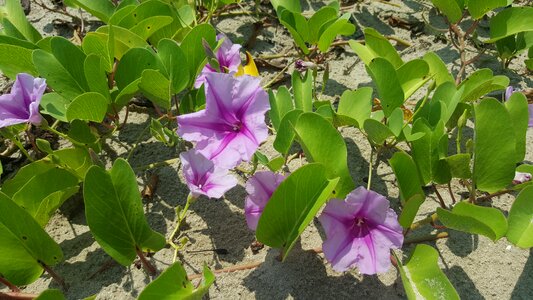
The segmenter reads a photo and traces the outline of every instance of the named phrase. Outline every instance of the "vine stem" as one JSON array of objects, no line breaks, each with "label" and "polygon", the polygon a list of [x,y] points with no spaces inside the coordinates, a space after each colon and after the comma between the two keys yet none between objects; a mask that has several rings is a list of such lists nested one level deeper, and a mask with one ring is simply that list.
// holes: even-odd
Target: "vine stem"
[{"label": "vine stem", "polygon": [[425,235],[420,237],[416,237],[409,239],[405,239],[403,245],[407,245],[417,243],[425,242],[430,241],[434,241],[439,239],[448,238],[449,236],[448,232],[438,232],[440,233]]},{"label": "vine stem", "polygon": [[373,155],[374,151],[372,147],[371,150],[369,162],[368,175],[367,190],[370,190],[371,183],[372,177],[373,162],[372,164]]},{"label": "vine stem", "polygon": [[59,131],[52,127],[48,126],[49,125],[45,123],[47,122],[42,122],[45,124],[41,125],[44,130],[47,130],[69,141],[74,145],[82,147],[85,147],[88,146],[84,144],[76,141],[72,139],[67,135]]},{"label": "vine stem", "polygon": [[52,278],[56,281],[62,286],[65,291],[66,289],[67,291],[68,287],[63,278],[47,265],[41,262],[40,263],[41,267],[48,273],[52,276]]},{"label": "vine stem", "polygon": [[178,158],[172,158],[174,159],[170,159],[163,161],[150,164],[139,167],[134,168],[135,171],[142,171],[155,168],[157,167],[170,165],[180,161],[180,159]]},{"label": "vine stem", "polygon": [[167,242],[174,248],[174,253],[173,262],[176,262],[178,251],[182,248],[177,245],[173,241],[175,237],[179,232],[181,225],[182,221],[184,220],[190,206],[197,199],[190,192],[189,194],[186,203],[184,207],[180,212],[177,219],[176,226],[169,237]]},{"label": "vine stem", "polygon": [[426,224],[432,223],[439,219],[437,213],[435,213],[419,221],[415,222],[411,225],[409,229],[412,230],[414,230]]},{"label": "vine stem", "polygon": [[435,184],[433,184],[433,187],[435,191],[437,197],[439,201],[440,205],[443,209],[446,209],[447,208],[445,203]]},{"label": "vine stem", "polygon": [[30,300],[34,299],[38,297],[38,295],[25,293],[19,292],[0,292],[0,299],[17,300]]},{"label": "vine stem", "polygon": [[10,282],[6,279],[0,276],[0,283],[1,283],[8,287],[11,291],[15,293],[19,293],[20,291],[20,289],[15,285]]},{"label": "vine stem", "polygon": [[156,275],[157,271],[155,267],[149,262],[142,251],[142,250],[137,247],[136,248],[136,252],[142,264],[144,269],[151,275],[153,276]]}]

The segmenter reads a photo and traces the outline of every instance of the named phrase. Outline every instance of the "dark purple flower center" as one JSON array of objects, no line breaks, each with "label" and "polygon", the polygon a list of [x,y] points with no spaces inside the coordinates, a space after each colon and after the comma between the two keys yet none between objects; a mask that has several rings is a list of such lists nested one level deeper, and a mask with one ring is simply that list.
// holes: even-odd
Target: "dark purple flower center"
[{"label": "dark purple flower center", "polygon": [[354,224],[359,227],[360,227],[366,223],[366,222],[365,218],[361,217],[356,217],[358,218],[355,218]]},{"label": "dark purple flower center", "polygon": [[243,124],[239,121],[238,122],[233,124],[232,127],[231,131],[232,130],[234,132],[240,132],[241,129]]}]

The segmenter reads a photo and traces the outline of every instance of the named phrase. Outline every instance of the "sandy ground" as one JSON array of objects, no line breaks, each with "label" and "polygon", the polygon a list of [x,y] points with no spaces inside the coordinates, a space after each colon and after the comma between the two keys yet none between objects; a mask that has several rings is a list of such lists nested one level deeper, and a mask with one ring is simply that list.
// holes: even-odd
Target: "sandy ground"
[{"label": "sandy ground", "polygon": [[[299,243],[284,263],[277,262],[278,250],[266,248],[254,255],[249,246],[254,240],[254,233],[248,230],[243,213],[243,205],[245,196],[244,179],[240,178],[241,183],[220,200],[199,199],[192,207],[187,219],[188,227],[183,233],[191,240],[179,258],[189,273],[199,272],[205,263],[213,269],[264,261],[258,268],[219,275],[208,296],[213,299],[331,299],[357,298],[380,299],[406,298],[401,281],[395,269],[378,276],[362,276],[355,271],[339,273],[333,271],[322,255],[306,250],[320,247],[324,236],[316,218],[303,234]],[[530,251],[518,249],[503,239],[495,243],[485,237],[450,231],[450,238],[431,243],[440,252],[439,264],[463,299],[533,299],[533,258]],[[53,269],[65,278],[70,287],[66,293],[67,299],[78,299],[98,294],[98,299],[134,299],[151,279],[142,269],[118,266],[95,242],[86,225],[81,196],[70,199],[45,228],[61,246],[65,254],[65,260]],[[398,47],[405,60],[421,57],[427,51],[435,51],[455,73],[458,68],[458,53],[447,44],[438,41],[428,27],[421,35],[413,36],[410,30],[388,26],[386,19],[391,15],[413,21],[422,21],[421,13],[428,17],[432,25],[442,27],[442,20],[422,1],[393,1],[393,5],[372,1],[364,1],[354,8],[352,22],[357,23],[358,31],[350,38],[363,39],[361,28],[374,27],[383,34],[396,36],[410,43],[411,47]],[[146,215],[153,229],[167,235],[172,231],[175,218],[175,206],[184,204],[188,192],[178,164],[138,173],[139,189],[143,187],[154,173],[160,176],[154,199],[146,204]],[[363,64],[347,46],[336,49],[330,63],[331,73],[323,98],[333,100],[345,90],[372,85]],[[140,109],[130,114],[129,124],[116,136],[108,141],[110,147],[103,153],[107,158],[125,157],[141,132],[148,124],[153,111]],[[348,163],[356,185],[363,185],[368,170],[369,144],[360,132],[354,129],[342,128],[348,148]],[[131,166],[136,167],[177,157],[179,150],[166,147],[146,134],[130,159]],[[280,26],[272,26],[261,30],[256,43],[250,51],[254,55],[280,53],[290,50],[292,46],[288,33]],[[398,206],[398,190],[393,173],[386,163],[389,154],[384,154],[374,172],[372,188],[388,197],[394,207]],[[512,85],[520,88],[533,87],[531,77],[525,76],[525,67],[518,60],[504,71],[496,59],[487,55],[476,64],[475,68],[490,67],[495,73],[510,76]],[[246,42],[252,31],[253,16],[241,16],[214,20],[214,25],[236,42]],[[46,12],[34,4],[29,18],[44,35],[57,35],[72,36],[71,29],[52,25],[55,19],[65,20],[62,15]],[[39,280],[23,290],[29,293],[38,293],[48,288],[60,288],[48,275],[43,275]],[[164,248],[151,259],[158,269],[163,270],[171,264],[173,251]],[[434,195],[430,195],[421,209],[418,218],[431,214],[437,206]],[[492,204],[507,213],[513,200],[514,196],[503,196],[494,200]],[[527,162],[533,161],[533,130],[528,130]],[[190,253],[186,252],[203,249],[226,248],[229,254],[219,255],[210,252]],[[260,149],[272,158],[274,154],[271,138]],[[324,5],[319,1],[303,5],[308,12]],[[265,70],[262,74],[266,83],[276,71]],[[295,161],[289,166],[293,171],[300,165],[300,161]],[[403,250],[405,256],[413,247],[406,246]],[[89,28],[93,29],[99,25],[90,21]],[[428,233],[431,228],[427,227],[420,233]],[[450,196],[443,192],[447,202]],[[457,184],[457,192],[463,191]]]}]

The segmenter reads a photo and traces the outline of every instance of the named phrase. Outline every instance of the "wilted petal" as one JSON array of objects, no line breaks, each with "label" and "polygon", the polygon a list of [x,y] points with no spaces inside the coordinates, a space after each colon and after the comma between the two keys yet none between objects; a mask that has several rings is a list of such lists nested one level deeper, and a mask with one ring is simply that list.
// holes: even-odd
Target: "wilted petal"
[{"label": "wilted petal", "polygon": [[248,194],[245,201],[245,215],[248,226],[251,230],[255,230],[257,226],[260,217],[267,203],[270,199],[273,193],[285,178],[285,176],[268,171],[262,171],[260,172],[256,172],[248,181],[246,185],[246,190]]},{"label": "wilted petal", "polygon": [[196,197],[203,195],[213,198],[221,198],[225,192],[232,188],[237,184],[237,180],[235,177],[228,174],[228,170],[216,167],[213,162],[204,157],[202,154],[193,149],[180,154],[180,157],[185,178],[192,195]]},{"label": "wilted petal", "polygon": [[524,183],[531,180],[532,179],[532,175],[530,173],[520,172],[515,172],[515,176],[512,182],[514,183],[512,184],[519,184]]}]

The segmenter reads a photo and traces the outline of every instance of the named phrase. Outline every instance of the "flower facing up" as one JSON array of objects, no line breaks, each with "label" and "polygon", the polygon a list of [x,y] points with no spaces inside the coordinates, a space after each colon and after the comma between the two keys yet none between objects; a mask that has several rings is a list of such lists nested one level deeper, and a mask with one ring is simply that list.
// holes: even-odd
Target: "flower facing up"
[{"label": "flower facing up", "polygon": [[334,270],[342,272],[354,267],[358,267],[359,271],[364,274],[375,274],[387,271],[391,265],[390,258],[390,248],[400,248],[403,242],[402,228],[397,221],[397,215],[389,206],[389,201],[383,196],[373,191],[368,191],[363,187],[359,187],[346,196],[346,200],[334,199],[329,201],[319,219],[325,231],[327,238],[323,245],[323,252],[327,260],[331,263]]},{"label": "flower facing up", "polygon": [[246,197],[244,210],[246,219],[248,226],[251,230],[256,230],[259,219],[267,203],[270,199],[273,193],[285,178],[284,175],[274,173],[270,171],[260,171],[262,172],[257,172],[250,178],[246,184],[246,189],[248,196]]},{"label": "flower facing up", "polygon": [[0,128],[27,122],[37,125],[41,123],[42,117],[39,112],[39,105],[43,94],[46,88],[45,80],[40,78],[35,78],[28,74],[20,73],[17,77],[10,94],[5,94],[0,96]]},{"label": "flower facing up", "polygon": [[220,70],[217,70],[210,65],[209,64],[205,65],[200,74],[196,80],[195,84],[195,88],[199,88],[205,81],[205,75],[209,73],[216,72],[220,72],[233,74],[239,71],[239,67],[241,67],[241,60],[240,53],[241,45],[237,44],[233,44],[230,39],[223,34],[219,34],[217,37],[217,41],[223,39],[222,43],[215,55],[217,60],[219,64]]},{"label": "flower facing up", "polygon": [[220,198],[229,190],[237,184],[237,180],[235,177],[228,174],[228,170],[217,167],[209,160],[195,150],[194,149],[180,154],[180,158],[182,163],[184,175],[191,193],[195,198],[204,195],[211,198]]},{"label": "flower facing up", "polygon": [[265,121],[265,114],[270,107],[267,93],[261,88],[259,79],[251,76],[246,76],[235,77],[229,74],[219,73],[207,73],[206,78],[206,109],[190,114],[178,116],[178,134],[185,140],[197,143],[196,148],[208,159],[213,161],[217,166],[229,169],[234,167],[243,160],[248,162],[261,143],[265,141],[268,135],[268,131]]}]

